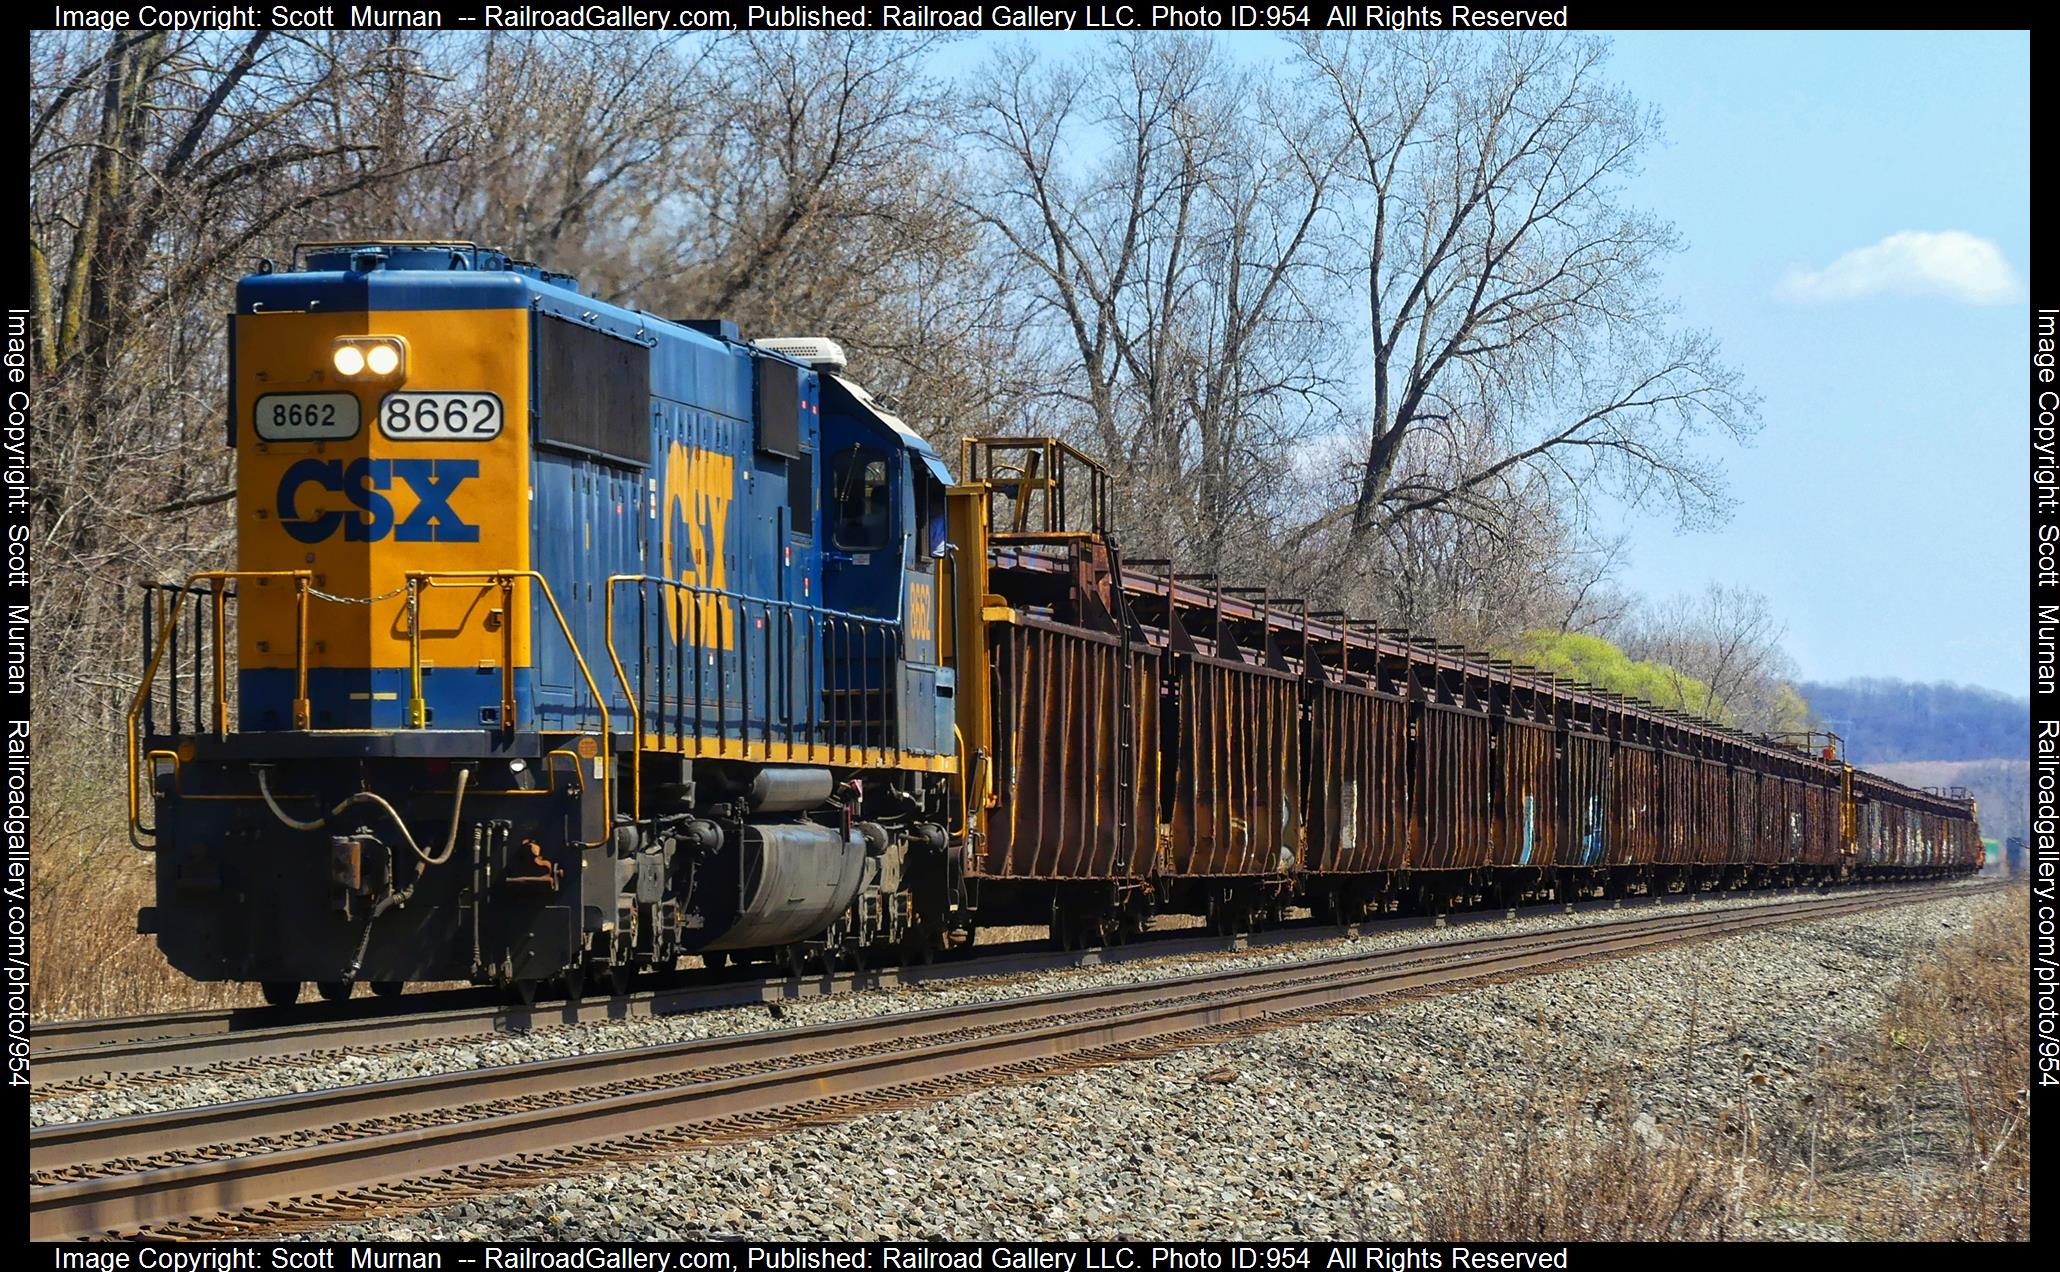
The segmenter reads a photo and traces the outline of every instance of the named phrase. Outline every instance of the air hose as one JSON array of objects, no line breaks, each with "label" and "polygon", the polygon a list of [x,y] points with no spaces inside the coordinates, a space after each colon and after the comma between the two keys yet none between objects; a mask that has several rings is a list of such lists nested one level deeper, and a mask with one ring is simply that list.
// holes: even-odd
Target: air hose
[{"label": "air hose", "polygon": [[297,831],[321,830],[332,819],[356,804],[370,804],[384,811],[393,823],[407,847],[427,866],[441,865],[453,855],[458,835],[461,813],[470,775],[470,768],[459,768],[453,808],[447,840],[441,851],[433,857],[423,852],[394,807],[382,797],[370,791],[355,792],[343,799],[324,816],[312,821],[302,821],[287,814],[278,804],[269,789],[267,767],[257,767],[259,790],[268,808],[281,823]]}]

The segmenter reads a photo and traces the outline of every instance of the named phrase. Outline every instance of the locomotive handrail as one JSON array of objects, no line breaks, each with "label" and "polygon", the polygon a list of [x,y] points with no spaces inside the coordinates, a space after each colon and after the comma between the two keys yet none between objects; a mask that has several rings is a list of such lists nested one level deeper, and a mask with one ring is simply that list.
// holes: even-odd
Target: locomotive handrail
[{"label": "locomotive handrail", "polygon": [[641,822],[641,751],[643,732],[642,714],[637,693],[627,691],[628,678],[615,646],[614,636],[615,618],[615,589],[618,582],[643,576],[610,575],[604,585],[604,643],[616,674],[626,687],[626,700],[631,719],[631,755],[630,772],[632,792],[631,818],[635,821]]},{"label": "locomotive handrail", "polygon": [[295,696],[292,707],[296,728],[307,729],[310,716],[307,657],[308,602],[313,578],[312,571],[230,571],[196,571],[181,585],[167,588],[173,595],[162,627],[126,716],[128,830],[132,845],[147,851],[155,846],[142,840],[139,835],[155,836],[155,827],[142,825],[139,792],[141,756],[140,722],[151,701],[152,690],[166,648],[177,629],[179,611],[186,594],[210,596],[214,638],[214,685],[213,724],[217,740],[227,737],[226,586],[230,581],[292,579],[295,585]]},{"label": "locomotive handrail", "polygon": [[[738,625],[753,606],[763,608],[768,622],[768,645],[772,636],[771,621],[776,613],[791,629],[797,616],[813,621],[810,629],[829,636],[832,625],[878,634],[880,653],[891,656],[897,666],[906,663],[906,632],[894,619],[850,613],[798,601],[754,597],[731,591],[648,574],[619,574],[608,577],[603,618],[609,657],[624,688],[632,721],[632,815],[641,816],[640,761],[645,739],[646,715],[641,695],[648,691],[646,669],[642,664],[643,637],[639,635],[639,675],[634,689],[616,644],[616,591],[622,585],[659,585],[677,596],[690,598],[683,607],[691,617],[691,632],[673,637],[675,645],[699,651],[706,646],[701,628],[704,611],[723,613],[736,606]],[[900,752],[899,743],[875,745],[853,741],[851,735],[863,722],[854,719],[843,722],[843,740],[825,743],[827,749],[866,765]],[[765,664],[765,746],[772,747],[775,660],[769,649]],[[840,726],[837,720],[816,721],[814,691],[809,692],[809,715],[802,723],[812,736],[818,723],[826,724],[835,736]],[[738,709],[740,731],[748,733],[750,726],[751,687],[746,683]],[[718,735],[728,723],[728,694],[717,694],[715,722]],[[706,705],[700,692],[697,666],[694,708],[696,730],[702,725]],[[780,659],[780,687],[790,698],[793,685],[791,665]],[[794,720],[787,720],[787,746],[792,749]],[[663,712],[664,684],[661,668],[658,707]],[[871,646],[869,636],[860,635],[860,654]],[[647,608],[640,596],[637,607],[640,621]]]},{"label": "locomotive handrail", "polygon": [[[614,809],[612,772],[615,758],[614,736],[606,701],[546,578],[536,570],[478,570],[470,571],[409,571],[405,576],[409,625],[411,699],[408,712],[411,726],[419,728],[426,718],[426,704],[423,698],[419,596],[426,589],[471,581],[498,585],[506,598],[512,598],[513,580],[526,577],[538,585],[557,622],[599,712],[607,762],[601,769],[604,808],[608,810],[600,839],[580,842],[580,847],[599,847],[609,843]],[[513,606],[509,605],[503,610],[503,728],[512,728],[513,715]]]}]

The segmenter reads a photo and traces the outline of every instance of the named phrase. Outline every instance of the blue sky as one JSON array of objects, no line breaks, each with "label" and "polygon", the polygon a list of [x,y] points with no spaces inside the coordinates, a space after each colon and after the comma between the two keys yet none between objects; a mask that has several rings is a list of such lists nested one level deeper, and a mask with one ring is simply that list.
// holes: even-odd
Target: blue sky
[{"label": "blue sky", "polygon": [[[1727,458],[1739,509],[1716,533],[1675,536],[1665,524],[1637,521],[1628,583],[1650,594],[1695,587],[1712,578],[1747,583],[1768,594],[1789,625],[1788,645],[1808,678],[1874,674],[1964,681],[2024,695],[2028,680],[2028,452],[2024,402],[2029,258],[2029,37],[2021,33],[1912,34],[1639,33],[1618,37],[1615,72],[1627,86],[1665,111],[1670,146],[1648,161],[1637,193],[1680,226],[1690,244],[1669,271],[1687,319],[1720,333],[1730,357],[1765,396],[1762,435]],[[1928,295],[1845,295],[1893,275],[1893,260],[1860,258],[1843,276],[1854,286],[1783,287],[1792,270],[1823,271],[1841,257],[1903,232],[1961,232],[1991,242],[2019,283],[2014,299],[1992,304],[1983,279],[1938,279]]]},{"label": "blue sky", "polygon": [[[1725,453],[1738,509],[1718,531],[1678,535],[1667,521],[1635,515],[1625,585],[1651,596],[1699,590],[1712,579],[1765,591],[1788,626],[1787,644],[1807,680],[1877,675],[1978,684],[2023,696],[2028,680],[2028,471],[2024,401],[2029,257],[2029,37],[2024,33],[1636,33],[1614,36],[1613,76],[1665,115],[1668,146],[1648,156],[1631,196],[1679,225],[1688,245],[1667,271],[1686,323],[1714,331],[1763,400],[1763,431],[1751,447]],[[944,52],[938,70],[959,73],[1001,36],[981,36]],[[1283,47],[1271,36],[1223,36],[1242,56],[1269,61]],[[1035,36],[1031,43],[1054,55],[1083,48],[1094,36]]]}]

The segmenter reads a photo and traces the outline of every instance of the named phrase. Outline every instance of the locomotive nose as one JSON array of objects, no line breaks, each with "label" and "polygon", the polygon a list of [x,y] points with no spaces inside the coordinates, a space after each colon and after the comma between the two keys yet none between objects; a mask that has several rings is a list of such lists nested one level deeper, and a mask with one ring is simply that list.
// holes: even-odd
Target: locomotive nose
[{"label": "locomotive nose", "polygon": [[[498,670],[512,661],[521,700],[528,695],[528,588],[499,591],[488,581],[452,576],[528,569],[526,430],[507,424],[527,413],[527,312],[520,309],[403,309],[411,293],[395,292],[391,309],[359,279],[360,312],[332,312],[336,298],[282,278],[261,281],[310,291],[251,304],[235,319],[235,432],[239,456],[239,557],[246,572],[307,572],[306,597],[288,578],[248,578],[237,591],[240,712],[244,729],[476,728],[509,725]],[[294,706],[304,678],[308,716],[300,721]]]}]

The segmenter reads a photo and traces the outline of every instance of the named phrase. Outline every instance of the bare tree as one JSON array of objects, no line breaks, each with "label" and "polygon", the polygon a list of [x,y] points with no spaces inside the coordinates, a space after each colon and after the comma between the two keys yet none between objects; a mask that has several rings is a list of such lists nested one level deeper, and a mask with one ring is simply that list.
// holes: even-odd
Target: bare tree
[{"label": "bare tree", "polygon": [[1630,657],[1664,666],[1681,701],[1689,711],[1754,732],[1793,732],[1804,728],[1808,710],[1793,685],[1797,670],[1781,644],[1787,630],[1764,595],[1748,587],[1711,583],[1700,595],[1680,595],[1648,607],[1625,623],[1616,638]]},{"label": "bare tree", "polygon": [[357,232],[472,238],[573,273],[592,294],[670,316],[732,318],[748,336],[821,332],[842,340],[876,393],[899,402],[917,427],[940,435],[967,430],[985,413],[996,377],[980,371],[1009,365],[995,288],[987,283],[970,220],[957,210],[944,89],[923,71],[937,36],[872,37],[850,32],[747,32],[712,37],[615,33],[498,33],[465,43],[443,40],[432,47],[451,86],[442,95],[464,121],[465,149],[456,162],[393,191],[336,205],[334,216]]},{"label": "bare tree", "polygon": [[[1485,651],[1512,648],[1524,632],[1591,621],[1624,605],[1608,588],[1616,564],[1608,545],[1584,545],[1565,515],[1553,484],[1535,475],[1528,483],[1508,485],[1497,494],[1504,516],[1492,525],[1465,518],[1426,516],[1403,519],[1369,548],[1370,569],[1343,579],[1328,597],[1369,618]],[[1299,578],[1312,581],[1334,575],[1334,561],[1321,552],[1300,562]]]},{"label": "bare tree", "polygon": [[954,100],[925,67],[942,37],[846,32],[795,34],[755,32],[722,39],[710,64],[710,123],[683,174],[679,221],[698,228],[693,269],[676,277],[677,311],[734,318],[762,335],[819,332],[843,341],[870,390],[942,445],[976,430],[1016,392],[1018,359],[992,262],[983,255],[977,228],[961,208],[961,160],[953,149]]},{"label": "bare tree", "polygon": [[1053,359],[1045,375],[1051,399],[1036,426],[1069,426],[1122,477],[1119,522],[1127,544],[1206,568],[1249,574],[1265,554],[1271,517],[1292,469],[1293,446],[1336,418],[1315,254],[1339,159],[1291,102],[1201,38],[1137,37],[1114,41],[1082,60],[1049,65],[1022,47],[1003,50],[986,70],[970,111],[967,139],[984,158],[966,204],[1024,277],[1022,326]]},{"label": "bare tree", "polygon": [[1330,106],[1351,155],[1353,251],[1369,336],[1369,426],[1349,496],[1327,513],[1322,529],[1344,526],[1339,561],[1364,569],[1369,546],[1410,518],[1433,514],[1490,526],[1505,522],[1507,484],[1535,473],[1554,481],[1570,503],[1606,488],[1635,504],[1668,506],[1688,524],[1719,516],[1726,506],[1721,469],[1697,447],[1705,431],[1742,439],[1756,427],[1755,404],[1706,334],[1671,330],[1672,308],[1659,291],[1658,263],[1679,244],[1672,226],[1626,204],[1622,184],[1660,132],[1656,118],[1603,78],[1604,44],[1588,38],[1521,35],[1484,42],[1443,37],[1326,38],[1311,35],[1299,44],[1305,83]]},{"label": "bare tree", "polygon": [[[673,243],[655,217],[705,122],[705,42],[690,37],[581,32],[542,34],[492,32],[474,38],[422,37],[421,58],[438,73],[426,87],[437,111],[453,118],[462,143],[452,162],[395,185],[331,204],[328,211],[338,237],[470,238],[575,274],[606,296],[620,286],[634,250],[661,252]],[[395,111],[383,119],[403,139],[413,112]]]},{"label": "bare tree", "polygon": [[32,600],[38,676],[59,692],[39,696],[39,711],[107,712],[119,693],[105,665],[109,649],[125,648],[134,574],[173,575],[223,551],[232,531],[221,504],[231,458],[220,444],[224,369],[221,335],[229,281],[255,256],[307,229],[315,208],[448,158],[447,140],[426,124],[405,148],[382,145],[373,115],[393,84],[415,74],[379,33],[118,32],[110,34],[38,33],[32,37],[28,229],[38,409],[33,426],[37,479],[33,516],[40,579]]}]

